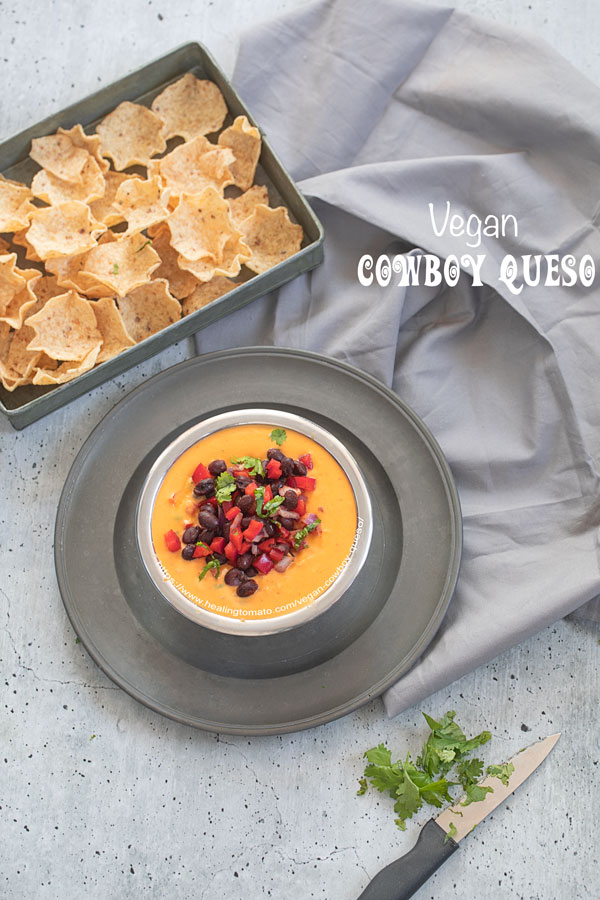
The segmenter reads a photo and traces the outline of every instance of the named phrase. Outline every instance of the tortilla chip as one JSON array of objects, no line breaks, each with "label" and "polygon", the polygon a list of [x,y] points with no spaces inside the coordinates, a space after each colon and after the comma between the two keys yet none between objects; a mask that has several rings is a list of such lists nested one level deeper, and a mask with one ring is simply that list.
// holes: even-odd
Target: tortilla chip
[{"label": "tortilla chip", "polygon": [[127,334],[121,314],[112,297],[104,297],[91,303],[91,307],[95,315],[98,328],[102,337],[102,345],[95,364],[99,364],[113,357],[128,347],[134,345],[135,341]]},{"label": "tortilla chip", "polygon": [[229,166],[234,179],[234,183],[244,191],[250,188],[254,180],[257,165],[261,150],[261,138],[258,129],[250,124],[246,116],[238,116],[234,121],[233,125],[226,129],[219,135],[218,142],[220,146],[230,148],[234,153],[235,161]]},{"label": "tortilla chip", "polygon": [[31,261],[37,262],[41,262],[41,259],[27,239],[27,235],[28,227],[13,234],[12,244],[25,248],[26,252],[26,258]]},{"label": "tortilla chip", "polygon": [[30,217],[35,208],[31,202],[32,194],[29,188],[23,184],[5,179],[0,175],[0,232],[13,232],[18,231],[28,226]]},{"label": "tortilla chip", "polygon": [[52,259],[54,257],[77,254],[94,247],[97,242],[96,238],[106,230],[106,226],[93,218],[87,205],[77,201],[70,201],[58,205],[36,210],[31,217],[31,224],[26,235],[27,240],[42,260]]},{"label": "tortilla chip", "polygon": [[166,280],[156,280],[137,288],[118,300],[119,309],[128,335],[137,343],[180,319],[181,315],[181,304],[169,292]]},{"label": "tortilla chip", "polygon": [[37,367],[32,380],[33,385],[55,385],[64,383],[72,380],[81,374],[91,369],[95,364],[100,351],[101,343],[100,340],[76,366],[71,362],[64,362],[53,370],[44,369]]},{"label": "tortilla chip", "polygon": [[184,317],[196,311],[221,296],[235,288],[237,284],[226,277],[216,276],[208,282],[198,285],[190,295],[183,300],[182,305],[182,311]]},{"label": "tortilla chip", "polygon": [[171,246],[186,260],[195,261],[207,256],[217,262],[221,261],[225,244],[230,237],[235,233],[230,218],[228,204],[214,188],[208,187],[202,193],[192,195],[183,194],[177,207],[167,221],[171,234]]},{"label": "tortilla chip", "polygon": [[10,252],[10,245],[7,241],[0,237],[0,255],[4,255]]},{"label": "tortilla chip", "polygon": [[[64,288],[76,290],[80,293],[84,293],[92,287],[102,288],[98,296],[105,296],[107,292],[106,287],[99,282],[96,277],[81,275],[88,251],[75,255],[54,258],[46,261],[45,266],[48,272],[55,276],[57,282],[63,289],[58,293],[65,293]],[[108,230],[98,239],[98,246],[117,241],[117,237],[112,231]]]},{"label": "tortilla chip", "polygon": [[4,254],[0,256],[0,313],[2,313],[7,306],[12,300],[15,295],[24,288],[26,280],[20,273],[16,267],[17,261],[17,253]]},{"label": "tortilla chip", "polygon": [[176,298],[180,300],[192,293],[198,282],[192,274],[181,269],[178,264],[178,255],[170,244],[170,231],[165,224],[155,234],[152,240],[152,247],[158,254],[161,261],[160,265],[152,274],[152,279],[166,279],[169,285],[169,291]]},{"label": "tortilla chip", "polygon": [[180,136],[189,141],[196,137],[217,131],[221,128],[227,114],[227,107],[219,88],[211,81],[197,79],[193,74],[188,73],[162,91],[154,100],[151,109],[163,120],[166,139],[176,136]]},{"label": "tortilla chip", "polygon": [[101,342],[101,335],[97,327],[95,317],[89,302],[81,297],[74,290],[47,300],[41,310],[26,319],[25,323],[35,331],[35,336],[28,345],[28,349],[43,351],[54,359],[81,362],[93,348]]},{"label": "tortilla chip", "polygon": [[[0,379],[5,389],[12,392],[16,387],[30,383],[32,372],[42,356],[41,352],[28,350],[27,346],[34,334],[33,330],[26,326],[13,330],[6,323],[0,323]],[[38,300],[40,309],[42,305]]]},{"label": "tortilla chip", "polygon": [[69,136],[74,146],[81,148],[88,152],[95,160],[103,173],[109,172],[109,163],[101,154],[101,142],[100,137],[96,134],[90,135],[86,134],[81,124],[78,123],[68,130],[59,127],[56,134]]},{"label": "tortilla chip", "polygon": [[81,182],[72,182],[61,180],[43,168],[34,176],[31,187],[32,192],[35,196],[52,205],[56,205],[73,200],[88,203],[103,196],[105,187],[103,174],[95,159],[89,157],[84,166],[81,173]]},{"label": "tortilla chip", "polygon": [[45,302],[55,296],[65,293],[64,286],[60,285],[56,277],[53,275],[44,274],[41,278],[32,284],[33,291],[38,300]]},{"label": "tortilla chip", "polygon": [[237,226],[242,221],[253,213],[256,206],[260,204],[268,206],[269,204],[268,189],[264,186],[254,185],[238,197],[234,198],[228,200],[233,223]]},{"label": "tortilla chip", "polygon": [[119,173],[111,170],[105,174],[104,192],[101,198],[90,203],[90,207],[92,214],[97,220],[102,222],[109,227],[124,222],[126,218],[114,207],[114,200],[118,189],[123,182],[131,179],[140,178],[140,176],[132,174]]},{"label": "tortilla chip", "polygon": [[222,197],[225,186],[235,183],[230,167],[235,161],[235,156],[229,148],[220,148],[211,143],[205,138],[200,136],[175,148],[158,162],[160,175],[164,182],[171,190],[173,197],[180,197],[183,193],[198,194],[208,187],[213,187]]},{"label": "tortilla chip", "polygon": [[285,206],[274,209],[258,204],[251,216],[241,222],[238,227],[242,233],[243,241],[250,247],[251,255],[246,262],[246,266],[253,271],[260,274],[298,252],[301,246],[303,235],[302,226],[291,223]]},{"label": "tortilla chip", "polygon": [[82,177],[82,171],[90,155],[87,150],[76,145],[67,133],[63,133],[32,139],[30,155],[35,162],[61,180],[70,182],[81,183]]},{"label": "tortilla chip", "polygon": [[12,299],[0,316],[0,320],[8,324],[15,329],[20,329],[25,318],[33,313],[33,308],[39,301],[33,289],[36,283],[41,277],[41,273],[37,272],[35,277],[27,281],[24,286]]},{"label": "tortilla chip", "polygon": [[114,205],[117,211],[122,213],[128,224],[126,234],[133,234],[163,221],[170,214],[166,204],[169,197],[169,189],[163,190],[159,179],[144,180],[137,178],[131,178],[123,182],[118,188],[115,196]]},{"label": "tortilla chip", "polygon": [[163,123],[153,112],[141,105],[124,101],[105,117],[96,130],[101,139],[101,155],[112,158],[116,170],[120,171],[136,164],[147,165],[152,156],[165,150],[166,144],[162,131]]},{"label": "tortilla chip", "polygon": [[[144,235],[136,234],[121,238],[111,243],[99,244],[87,254],[79,277],[90,276],[110,289],[103,294],[114,293],[122,297],[149,281],[151,273],[160,265],[160,256],[151,248],[151,243]],[[86,290],[87,295],[92,295]]]},{"label": "tortilla chip", "polygon": [[238,232],[234,232],[233,236],[226,242],[221,262],[216,262],[212,257],[208,256],[192,262],[179,255],[178,262],[181,268],[193,274],[199,281],[208,282],[216,276],[225,276],[234,277],[240,272],[241,264],[250,258],[251,251],[242,240]]}]

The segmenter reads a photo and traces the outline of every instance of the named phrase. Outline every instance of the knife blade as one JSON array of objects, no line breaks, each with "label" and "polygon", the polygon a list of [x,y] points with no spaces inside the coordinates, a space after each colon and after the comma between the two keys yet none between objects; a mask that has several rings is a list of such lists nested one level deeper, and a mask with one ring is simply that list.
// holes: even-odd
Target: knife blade
[{"label": "knife blade", "polygon": [[543,761],[554,747],[561,734],[557,733],[542,740],[521,751],[508,761],[515,767],[506,785],[496,776],[488,776],[477,783],[484,787],[491,787],[494,793],[487,793],[484,799],[462,807],[462,799],[442,812],[437,818],[429,820],[421,830],[416,844],[408,853],[391,863],[377,874],[361,894],[358,900],[408,900],[459,847],[459,842],[472,831],[474,827],[521,785]]}]

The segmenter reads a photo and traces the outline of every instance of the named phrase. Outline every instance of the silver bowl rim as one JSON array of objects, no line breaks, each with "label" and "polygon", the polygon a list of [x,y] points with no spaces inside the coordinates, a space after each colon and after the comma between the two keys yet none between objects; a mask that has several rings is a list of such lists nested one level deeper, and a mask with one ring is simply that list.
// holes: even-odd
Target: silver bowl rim
[{"label": "silver bowl rim", "polygon": [[[139,553],[147,573],[163,598],[185,617],[209,629],[223,633],[241,636],[261,636],[283,632],[306,624],[322,614],[340,599],[356,578],[368,555],[373,531],[371,502],[365,480],[355,460],[342,442],[323,427],[302,416],[283,410],[264,408],[243,408],[230,410],[202,420],[179,435],[158,457],[149,470],[139,495],[136,513],[136,538]],[[341,466],[353,490],[357,514],[357,530],[353,544],[340,572],[330,586],[325,588],[315,600],[297,610],[270,618],[240,619],[226,616],[201,607],[181,593],[175,585],[167,579],[154,551],[151,530],[151,516],[157,493],[169,468],[192,445],[219,430],[245,424],[264,424],[291,429],[305,435],[323,447]]]}]

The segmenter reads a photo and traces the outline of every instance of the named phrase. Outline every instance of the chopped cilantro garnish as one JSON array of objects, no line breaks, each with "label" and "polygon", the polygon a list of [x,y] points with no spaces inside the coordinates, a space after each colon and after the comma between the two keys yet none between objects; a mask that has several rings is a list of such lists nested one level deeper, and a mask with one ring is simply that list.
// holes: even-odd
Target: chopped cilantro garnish
[{"label": "chopped cilantro garnish", "polygon": [[254,457],[245,456],[243,457],[232,457],[231,461],[234,465],[238,465],[249,471],[250,475],[264,477],[264,470],[262,460]]},{"label": "chopped cilantro garnish", "polygon": [[226,471],[220,474],[215,481],[216,497],[218,503],[222,503],[231,499],[232,496],[236,489],[235,479],[234,479],[232,474]]},{"label": "chopped cilantro garnish", "polygon": [[450,821],[448,831],[444,839],[444,844],[447,843],[450,839],[455,837],[457,833],[457,829],[454,823]]},{"label": "chopped cilantro garnish", "polygon": [[270,440],[277,444],[279,446],[281,446],[287,438],[287,434],[285,430],[281,428],[275,428],[270,435]]},{"label": "chopped cilantro garnish", "polygon": [[487,793],[493,792],[493,788],[476,784],[469,784],[466,789],[466,796],[465,800],[461,802],[461,806],[467,806],[474,802],[478,802],[483,800]]},{"label": "chopped cilantro garnish", "polygon": [[362,777],[364,778],[359,779],[359,788],[357,791],[357,795],[361,795],[365,793],[366,792],[368,788],[368,784],[366,780],[366,778]]},{"label": "chopped cilantro garnish", "polygon": [[89,740],[91,741],[95,739],[96,738],[96,734],[92,734]]},{"label": "chopped cilantro garnish", "polygon": [[318,527],[321,522],[321,520],[317,518],[315,521],[308,525],[307,525],[295,534],[294,541],[295,550],[299,549],[299,548],[303,541],[306,536]]},{"label": "chopped cilantro garnish", "polygon": [[256,506],[256,515],[261,516],[263,512],[263,506],[265,490],[264,486],[259,486],[255,491],[254,495]]},{"label": "chopped cilantro garnish", "polygon": [[284,501],[284,497],[279,495],[266,502],[263,507],[263,514],[271,515],[276,512]]},{"label": "chopped cilantro garnish", "polygon": [[220,573],[220,565],[219,560],[213,559],[204,566],[201,572],[198,577],[199,582],[204,578],[208,571],[216,568],[216,577],[219,577]]},{"label": "chopped cilantro garnish", "polygon": [[119,265],[116,263],[114,263],[113,266],[112,273],[116,275],[119,273]]},{"label": "chopped cilantro garnish", "polygon": [[499,765],[491,765],[487,767],[486,772],[489,775],[499,778],[504,786],[508,786],[510,776],[514,771],[514,766],[512,762]]}]

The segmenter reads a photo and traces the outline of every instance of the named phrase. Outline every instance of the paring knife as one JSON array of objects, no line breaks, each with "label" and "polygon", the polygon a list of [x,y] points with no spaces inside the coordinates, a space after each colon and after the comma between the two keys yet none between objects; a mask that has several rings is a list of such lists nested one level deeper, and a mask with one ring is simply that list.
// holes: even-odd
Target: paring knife
[{"label": "paring knife", "polygon": [[561,734],[557,733],[534,744],[519,753],[510,760],[514,767],[506,787],[498,777],[489,776],[477,783],[493,788],[493,793],[487,793],[484,799],[461,808],[460,801],[443,811],[436,819],[430,819],[421,830],[417,843],[409,852],[380,871],[357,900],[408,900],[459,847],[459,843],[489,813],[508,797],[541,763],[553,748]]}]

